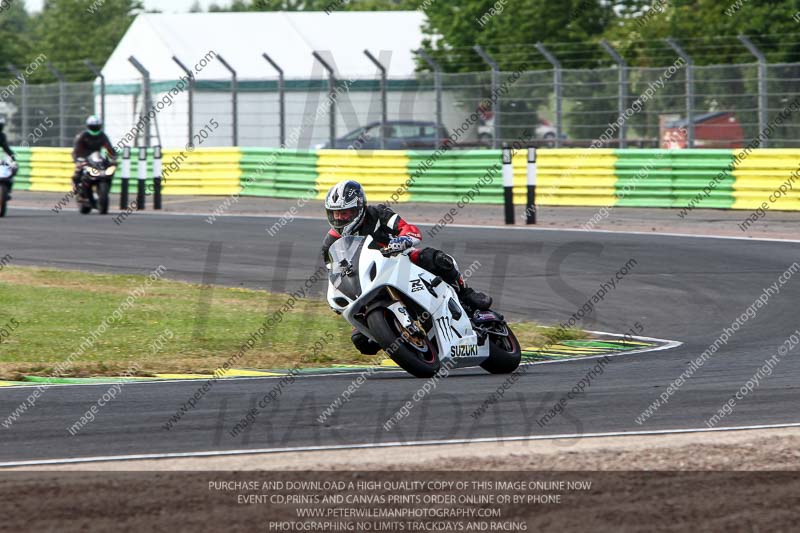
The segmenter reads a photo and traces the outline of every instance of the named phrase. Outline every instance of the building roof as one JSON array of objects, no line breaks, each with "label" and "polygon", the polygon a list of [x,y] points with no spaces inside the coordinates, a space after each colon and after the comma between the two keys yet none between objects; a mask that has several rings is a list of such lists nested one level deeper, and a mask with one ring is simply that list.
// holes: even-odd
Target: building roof
[{"label": "building roof", "polygon": [[[367,48],[386,65],[390,77],[407,77],[413,75],[416,65],[412,51],[421,46],[424,15],[417,11],[392,11],[385,12],[245,12],[229,13],[141,14],[134,21],[104,66],[103,73],[109,84],[138,81],[141,76],[127,59],[133,55],[149,71],[153,81],[178,79],[184,73],[173,60],[175,55],[190,69],[211,51],[221,55],[237,72],[239,79],[262,79],[278,75],[262,56],[266,51],[284,71],[287,79],[322,79],[328,76],[311,54],[316,50],[335,68],[340,79],[375,78],[378,70],[363,53]],[[198,80],[227,80],[231,76],[219,61],[211,61],[197,76]]]}]

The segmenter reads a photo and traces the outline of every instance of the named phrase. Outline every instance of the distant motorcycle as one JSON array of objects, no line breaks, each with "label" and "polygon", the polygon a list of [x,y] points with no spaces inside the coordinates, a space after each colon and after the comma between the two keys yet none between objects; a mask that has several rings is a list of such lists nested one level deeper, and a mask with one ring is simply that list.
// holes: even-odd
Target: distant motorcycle
[{"label": "distant motorcycle", "polygon": [[97,209],[103,215],[107,214],[109,209],[109,196],[113,177],[116,170],[116,163],[99,152],[94,152],[87,158],[79,158],[78,162],[82,164],[81,177],[77,194],[77,201],[81,215],[89,214],[93,209]]},{"label": "distant motorcycle", "polygon": [[18,171],[18,166],[16,162],[9,158],[6,158],[0,162],[0,217],[5,217],[7,211],[7,207],[10,197],[11,182]]}]

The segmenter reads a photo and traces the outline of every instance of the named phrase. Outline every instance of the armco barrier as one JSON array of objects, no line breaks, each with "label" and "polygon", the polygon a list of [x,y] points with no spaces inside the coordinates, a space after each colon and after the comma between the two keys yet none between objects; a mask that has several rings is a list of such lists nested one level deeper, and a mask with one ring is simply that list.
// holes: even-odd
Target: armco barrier
[{"label": "armco barrier", "polygon": [[[264,148],[210,148],[192,152],[164,150],[165,195],[195,194],[222,195],[236,194],[283,198],[322,198],[329,187],[342,179],[353,178],[364,184],[368,197],[372,202],[399,201],[457,203],[473,190],[473,203],[502,204],[501,152],[497,150],[447,151],[380,151],[328,150],[304,151]],[[767,201],[773,210],[800,210],[800,149],[758,149],[745,154],[735,150],[561,149],[539,149],[538,154],[537,204],[555,206],[616,206],[682,208],[690,204],[696,208],[752,209]],[[22,190],[63,192],[69,190],[73,168],[68,149],[52,148],[17,148],[20,167],[17,186]],[[524,206],[526,190],[526,152],[520,149],[513,158],[515,204]],[[137,175],[137,160],[132,158],[132,177]],[[777,189],[781,191],[773,202],[770,197]]]},{"label": "armco barrier", "polygon": [[[734,202],[732,194],[734,178],[730,170],[733,164],[733,154],[731,150],[696,149],[692,150],[659,150],[624,149],[614,151],[617,155],[616,173],[619,179],[616,186],[618,202],[614,205],[644,207],[684,207],[700,194],[700,198],[694,206],[698,208],[730,208]],[[709,192],[707,196],[703,192],[708,187]]]},{"label": "armco barrier", "polygon": [[[184,150],[163,150],[163,172],[165,179],[162,193],[166,195],[227,195],[239,192],[241,151],[237,148],[210,148],[188,152]],[[15,150],[20,156],[19,186],[25,184],[31,191],[68,192],[72,186],[71,177],[74,172],[74,165],[71,158],[71,148],[30,148],[26,156],[23,148]],[[131,190],[134,195],[138,173],[138,160],[135,149],[131,158]],[[148,154],[148,177],[152,172],[152,149]],[[119,192],[120,179],[115,179],[112,192]]]},{"label": "armco barrier", "polygon": [[313,190],[316,196],[317,168],[318,155],[313,151],[301,151],[282,149],[258,148],[241,148],[242,155],[240,165],[242,174],[241,178],[242,194],[246,195],[285,198],[298,198],[310,195],[309,191]]},{"label": "armco barrier", "polygon": [[30,149],[26,147],[18,147],[13,149],[16,155],[16,159],[19,166],[15,179],[15,190],[30,190],[30,171],[31,167],[30,162],[31,156]]},{"label": "armco barrier", "polygon": [[[615,173],[616,153],[610,149],[537,149],[537,204],[556,206],[603,206],[614,205],[616,199],[615,194],[618,178]],[[525,149],[517,151],[513,158],[515,205],[526,205],[526,186],[527,154]]]},{"label": "armco barrier", "polygon": [[[408,151],[408,172],[411,182],[408,193],[404,194],[404,199],[412,201],[457,203],[471,190],[479,189],[474,199],[478,203],[498,204],[503,202],[503,194],[501,164],[501,150],[482,150],[480,151],[448,151],[444,152],[424,151]],[[482,186],[477,185],[485,177],[484,182],[492,181]]]},{"label": "armco barrier", "polygon": [[[192,151],[164,149],[163,154],[163,171],[164,177],[162,195],[231,195],[239,192],[240,187],[242,151],[238,148],[205,148]],[[148,164],[148,175],[152,175],[152,153],[149,153],[150,160]]]},{"label": "armco barrier", "polygon": [[[390,200],[392,194],[405,184],[409,177],[408,168],[409,155],[404,151],[378,150],[361,151],[351,150],[318,150],[317,171],[317,199],[324,199],[326,191],[339,181],[350,178],[359,181],[364,187],[368,198],[373,198],[375,202],[385,202]],[[400,200],[408,200],[407,197]]]},{"label": "armco barrier", "polygon": [[754,209],[761,206],[765,202],[769,203],[769,208],[775,210],[800,210],[800,150],[794,149],[762,149],[754,151],[739,163],[734,171],[735,181],[733,187],[733,209]]}]

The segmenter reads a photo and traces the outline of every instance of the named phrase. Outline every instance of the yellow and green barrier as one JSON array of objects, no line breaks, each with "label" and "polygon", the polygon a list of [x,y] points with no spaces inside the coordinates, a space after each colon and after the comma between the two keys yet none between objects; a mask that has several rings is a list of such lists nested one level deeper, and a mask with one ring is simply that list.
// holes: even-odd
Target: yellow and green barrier
[{"label": "yellow and green barrier", "polygon": [[[163,151],[163,167],[164,181],[162,195],[229,195],[240,191],[242,150],[238,148],[208,148],[189,152],[184,149],[168,149]],[[35,147],[30,149],[22,148],[16,149],[20,166],[16,185],[22,190],[49,192],[69,192],[72,186],[71,177],[75,171],[70,148]],[[138,175],[138,152],[134,149],[131,158],[131,177],[130,192],[135,195],[136,182]],[[119,192],[121,169],[117,173],[112,192]],[[148,150],[148,169],[152,172],[152,150]]]},{"label": "yellow and green barrier", "polygon": [[392,194],[408,180],[408,173],[409,155],[406,151],[386,150],[357,151],[353,150],[318,150],[316,190],[318,199],[323,199],[328,189],[336,183],[345,179],[353,179],[359,181],[364,187],[368,198],[372,198],[377,202],[385,202],[390,200]]},{"label": "yellow and green barrier", "polygon": [[[188,152],[184,149],[179,150],[165,149],[162,155],[164,180],[162,195],[218,195],[222,196],[234,194],[239,192],[242,173],[242,150],[238,148],[206,148]],[[132,171],[132,182],[137,175],[135,165]],[[148,169],[152,170],[152,160]],[[152,152],[148,155],[152,159]]]},{"label": "yellow and green barrier", "polygon": [[[734,203],[731,208],[738,209],[754,209],[761,206],[763,202],[770,202],[770,209],[795,211],[800,210],[800,150],[794,149],[761,149],[754,151],[737,165],[733,173],[735,177],[732,194]],[[770,200],[774,197],[774,203]]]},{"label": "yellow and green barrier", "polygon": [[318,177],[317,165],[318,157],[316,151],[302,151],[268,148],[241,148],[242,156],[240,162],[242,193],[246,195],[282,198],[295,198],[308,197],[310,190],[315,190]]},{"label": "yellow and green barrier", "polygon": [[[363,183],[370,201],[457,203],[470,191],[476,191],[473,203],[500,204],[503,200],[500,150],[401,151],[295,150],[268,148],[205,148],[189,152],[182,150],[164,150],[164,195],[222,195],[237,194],[281,198],[322,198],[330,186],[344,179],[354,179]],[[785,189],[770,207],[783,210],[800,210],[800,163],[800,149],[757,149],[745,154],[737,150],[581,149],[539,149],[537,161],[537,204],[552,206],[612,206],[682,208],[690,203],[697,208],[752,209],[761,205],[776,190]],[[17,182],[20,190],[67,192],[73,170],[69,148],[18,148],[20,167]],[[526,153],[522,149],[513,158],[515,204],[524,205],[526,190]],[[138,162],[134,154],[132,161],[132,182],[136,180]],[[115,180],[115,192],[119,186],[119,180]]]}]

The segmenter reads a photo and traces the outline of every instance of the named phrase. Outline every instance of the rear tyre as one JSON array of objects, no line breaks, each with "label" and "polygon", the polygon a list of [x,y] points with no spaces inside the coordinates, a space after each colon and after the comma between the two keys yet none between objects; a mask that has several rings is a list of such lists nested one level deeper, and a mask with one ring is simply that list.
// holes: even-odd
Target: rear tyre
[{"label": "rear tyre", "polygon": [[480,365],[483,369],[493,374],[507,374],[516,370],[521,362],[521,351],[519,342],[509,327],[508,329],[508,336],[499,336],[489,333],[490,356]]},{"label": "rear tyre", "polygon": [[421,351],[414,347],[411,340],[406,340],[402,334],[404,330],[392,313],[386,309],[380,308],[372,311],[367,317],[367,322],[370,331],[380,346],[390,357],[396,363],[403,369],[412,375],[419,378],[431,378],[439,371],[441,365],[433,344],[427,338]]},{"label": "rear tyre", "polygon": [[81,205],[80,206],[80,213],[83,215],[88,215],[91,211],[92,209],[91,205],[83,204]]},{"label": "rear tyre", "polygon": [[0,217],[5,217],[6,215],[8,202],[9,192],[9,185],[6,183],[2,183],[0,186]]},{"label": "rear tyre", "polygon": [[106,181],[101,181],[98,185],[99,207],[99,212],[102,216],[108,214],[109,206],[109,199],[110,183]]}]

